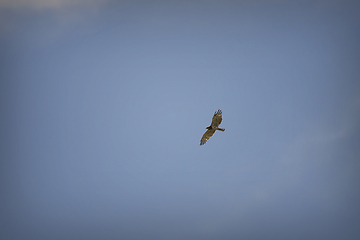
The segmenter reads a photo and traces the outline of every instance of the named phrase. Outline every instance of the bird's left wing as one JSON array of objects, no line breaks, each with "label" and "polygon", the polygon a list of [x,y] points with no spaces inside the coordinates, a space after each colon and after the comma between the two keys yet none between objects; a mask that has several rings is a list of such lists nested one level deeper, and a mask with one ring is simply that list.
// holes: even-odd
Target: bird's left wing
[{"label": "bird's left wing", "polygon": [[216,128],[221,124],[222,120],[222,111],[219,109],[216,113],[215,111],[214,117],[213,115],[211,126],[214,128]]}]

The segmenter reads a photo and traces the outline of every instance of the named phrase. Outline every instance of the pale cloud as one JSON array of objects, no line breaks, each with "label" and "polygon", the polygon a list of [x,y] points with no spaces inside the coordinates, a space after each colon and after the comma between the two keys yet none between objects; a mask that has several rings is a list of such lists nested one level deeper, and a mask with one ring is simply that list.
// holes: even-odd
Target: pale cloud
[{"label": "pale cloud", "polygon": [[59,9],[80,6],[91,7],[98,6],[102,4],[108,0],[0,0],[0,9],[8,8],[13,9],[34,9],[38,10],[49,9]]},{"label": "pale cloud", "polygon": [[48,21],[42,26],[43,30],[36,41],[44,45],[51,43],[64,36],[66,36],[68,30],[75,27],[79,27],[84,31],[92,26],[87,25],[87,20],[101,11],[102,7],[112,0],[0,0],[0,26],[0,35],[5,35],[11,33],[11,31],[18,28],[18,26],[23,24],[23,20],[21,17],[25,12],[33,14],[40,14],[44,12],[51,13],[47,15]]},{"label": "pale cloud", "polygon": [[[315,169],[331,169],[334,161],[340,161],[342,166],[338,171],[337,174],[342,176],[346,179],[351,177],[350,175],[360,171],[360,165],[358,161],[360,154],[360,150],[356,149],[348,149],[349,152],[343,153],[341,146],[352,139],[355,134],[359,132],[360,128],[360,97],[349,97],[348,103],[337,117],[339,118],[339,124],[336,126],[324,122],[320,125],[315,125],[302,133],[294,137],[293,141],[291,141],[283,146],[284,148],[282,155],[273,163],[277,165],[277,170],[271,175],[267,176],[267,181],[260,184],[252,186],[247,193],[247,197],[254,203],[260,204],[274,200],[277,201],[279,196],[283,196],[281,193],[288,191],[302,185],[307,181],[308,173]],[[308,191],[311,195],[313,199],[321,199],[324,203],[324,208],[330,208],[337,204],[341,199],[336,195],[341,195],[339,192],[341,188],[320,183],[320,185],[313,187],[309,186]],[[342,153],[343,159],[337,159],[338,153]]]}]

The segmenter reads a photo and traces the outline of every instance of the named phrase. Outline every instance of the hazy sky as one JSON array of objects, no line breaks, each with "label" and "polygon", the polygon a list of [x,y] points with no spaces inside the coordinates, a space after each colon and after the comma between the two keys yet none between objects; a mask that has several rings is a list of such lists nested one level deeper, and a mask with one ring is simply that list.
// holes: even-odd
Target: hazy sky
[{"label": "hazy sky", "polygon": [[[292,239],[359,240],[360,234],[360,4],[355,1],[197,1],[13,0],[0,1],[0,142],[0,236],[1,240],[158,239],[216,239],[245,240]],[[203,146],[198,145],[217,108],[223,111],[223,132],[218,132]]]}]

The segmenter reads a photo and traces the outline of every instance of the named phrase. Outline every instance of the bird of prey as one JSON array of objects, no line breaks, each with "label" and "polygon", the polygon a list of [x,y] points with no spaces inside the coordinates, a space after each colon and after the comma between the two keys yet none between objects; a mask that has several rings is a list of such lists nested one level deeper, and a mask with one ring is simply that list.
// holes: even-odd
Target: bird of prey
[{"label": "bird of prey", "polygon": [[204,134],[201,139],[200,144],[200,145],[204,145],[210,137],[214,134],[216,130],[225,131],[225,129],[217,127],[221,124],[222,118],[222,111],[219,109],[214,115],[212,119],[212,122],[210,126],[206,127],[206,129],[208,129]]}]

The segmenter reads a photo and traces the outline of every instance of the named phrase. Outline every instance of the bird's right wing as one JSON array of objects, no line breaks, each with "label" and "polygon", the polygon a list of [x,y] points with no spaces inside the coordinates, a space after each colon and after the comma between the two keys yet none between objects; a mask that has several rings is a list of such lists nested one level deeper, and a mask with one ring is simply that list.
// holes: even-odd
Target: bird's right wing
[{"label": "bird's right wing", "polygon": [[204,145],[211,136],[214,136],[212,135],[216,132],[215,131],[214,129],[208,129],[204,134],[201,139],[200,144],[200,145]]}]

